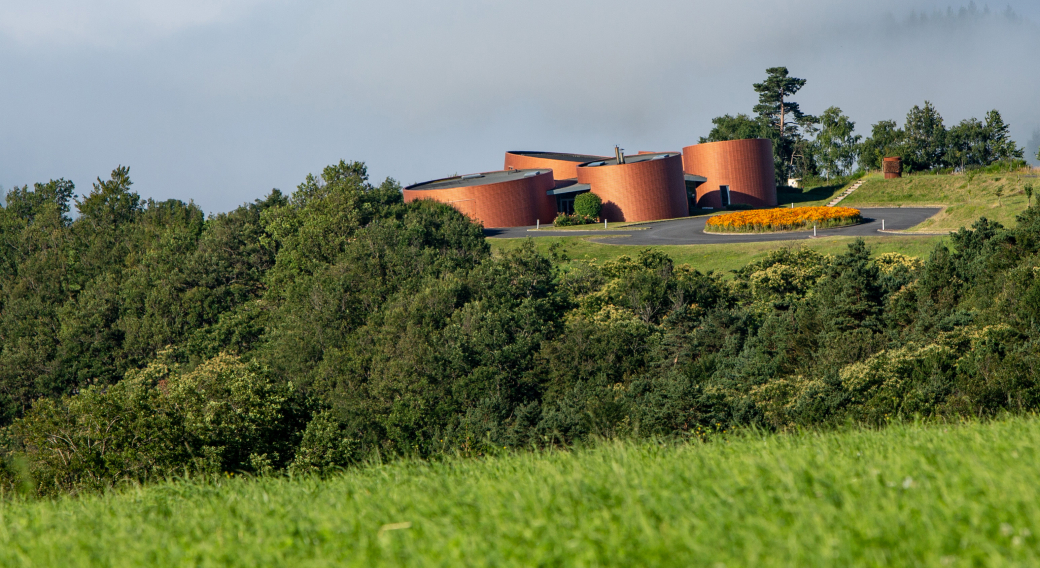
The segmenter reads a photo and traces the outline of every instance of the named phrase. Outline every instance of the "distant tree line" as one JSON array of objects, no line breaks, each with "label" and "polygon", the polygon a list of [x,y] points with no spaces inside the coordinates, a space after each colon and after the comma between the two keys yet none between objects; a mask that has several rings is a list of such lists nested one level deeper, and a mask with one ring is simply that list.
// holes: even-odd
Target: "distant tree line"
[{"label": "distant tree line", "polygon": [[805,85],[807,80],[791,77],[786,67],[768,68],[766,80],[753,86],[759,97],[759,104],[754,107],[755,115],[739,114],[714,118],[712,131],[701,142],[709,142],[753,138],[766,138],[773,141],[777,183],[784,184],[788,177],[837,177],[851,174],[857,166],[864,170],[878,170],[885,156],[902,156],[904,171],[913,172],[946,168],[967,169],[1003,162],[1013,165],[1023,159],[1024,151],[1010,138],[1009,128],[997,110],[988,111],[984,120],[966,119],[947,129],[940,114],[930,102],[925,101],[923,108],[915,105],[908,114],[901,129],[894,120],[883,120],[872,126],[871,135],[865,139],[855,133],[855,123],[836,106],[829,107],[818,116],[803,113],[799,105],[790,99]]},{"label": "distant tree line", "polygon": [[939,244],[926,262],[896,254],[875,255],[860,241],[836,257],[796,248],[782,249],[731,274],[702,273],[653,250],[607,262],[569,261],[556,249],[539,255],[531,241],[511,252],[493,256],[479,226],[448,206],[426,200],[404,205],[397,182],[369,183],[365,164],[341,162],[307,178],[290,197],[274,191],[264,199],[209,218],[191,202],[140,200],[124,167],[77,201],[71,183],[61,180],[11,190],[0,216],[0,480],[3,491],[48,494],[101,490],[121,483],[225,472],[323,474],[378,456],[484,455],[505,449],[546,448],[610,437],[697,438],[714,431],[747,425],[776,431],[857,422],[874,426],[909,417],[984,416],[1040,410],[1040,211],[1028,207],[1012,230],[984,220]]}]

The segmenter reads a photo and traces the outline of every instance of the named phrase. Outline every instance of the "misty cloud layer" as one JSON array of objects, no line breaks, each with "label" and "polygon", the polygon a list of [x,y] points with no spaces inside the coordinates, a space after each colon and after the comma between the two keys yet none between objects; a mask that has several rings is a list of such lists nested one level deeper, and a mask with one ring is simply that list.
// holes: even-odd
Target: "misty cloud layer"
[{"label": "misty cloud layer", "polygon": [[4,188],[59,177],[73,179],[82,193],[119,163],[129,165],[138,191],[145,197],[192,199],[209,211],[226,210],[278,187],[289,191],[307,174],[341,158],[367,161],[374,178],[392,176],[406,184],[451,174],[501,168],[506,149],[543,149],[605,154],[617,143],[630,150],[676,150],[708,132],[714,115],[750,111],[756,100],[750,84],[762,79],[766,66],[785,65],[809,82],[797,98],[807,113],[839,105],[865,135],[878,119],[902,120],[910,106],[931,100],[949,124],[999,108],[1018,142],[1026,146],[1040,127],[1038,56],[1040,52],[1040,7],[1026,0],[990,7],[917,1],[827,2],[820,0],[735,0],[728,2],[577,2],[464,0],[448,3],[393,1],[356,6],[333,2],[292,3],[279,0],[141,1],[0,1],[0,68],[6,81],[0,96],[0,183]]}]

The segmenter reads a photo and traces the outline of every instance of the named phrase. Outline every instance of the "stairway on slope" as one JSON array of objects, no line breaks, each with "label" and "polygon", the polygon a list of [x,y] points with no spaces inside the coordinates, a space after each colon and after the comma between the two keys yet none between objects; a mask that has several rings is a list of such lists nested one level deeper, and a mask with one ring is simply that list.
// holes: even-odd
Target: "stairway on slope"
[{"label": "stairway on slope", "polygon": [[828,207],[832,207],[837,205],[839,203],[845,198],[859,188],[864,182],[862,179],[857,181],[837,197],[827,204]]}]

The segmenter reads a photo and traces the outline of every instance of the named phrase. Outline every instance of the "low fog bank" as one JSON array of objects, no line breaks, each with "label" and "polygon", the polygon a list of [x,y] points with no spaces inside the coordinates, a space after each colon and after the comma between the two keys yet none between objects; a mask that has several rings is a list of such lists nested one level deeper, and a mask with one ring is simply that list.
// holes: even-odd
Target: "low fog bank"
[{"label": "low fog bank", "polygon": [[616,143],[629,150],[675,150],[706,134],[715,115],[750,111],[757,99],[750,85],[764,78],[765,67],[783,65],[809,82],[796,98],[810,114],[836,104],[855,120],[861,135],[882,118],[902,121],[910,107],[930,99],[949,124],[999,108],[1020,145],[1040,145],[1039,79],[1032,60],[1040,51],[1040,12],[1030,1],[1000,7],[888,1],[833,4],[819,0],[777,3],[764,0],[739,0],[722,5],[658,0],[634,5],[617,1],[561,3],[535,0],[524,5],[473,0],[446,5],[401,1],[361,7],[323,1],[302,6],[276,1],[227,0],[203,5],[129,10],[130,2],[112,0],[91,5],[44,1],[13,10],[0,27],[0,64],[9,85],[2,93],[0,182],[4,187],[57,177],[73,179],[81,193],[118,164],[128,164],[143,197],[193,199],[209,211],[226,210],[278,187],[289,191],[308,173],[340,158],[366,160],[375,179],[390,175],[407,184],[446,175],[500,168],[505,150],[544,149],[606,154]]}]

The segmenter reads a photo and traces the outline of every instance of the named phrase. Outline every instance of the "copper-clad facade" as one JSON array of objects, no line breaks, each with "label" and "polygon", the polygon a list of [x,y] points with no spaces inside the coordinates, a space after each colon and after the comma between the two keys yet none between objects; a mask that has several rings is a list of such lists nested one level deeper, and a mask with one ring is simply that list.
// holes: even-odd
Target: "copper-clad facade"
[{"label": "copper-clad facade", "polygon": [[582,163],[606,158],[599,156],[550,152],[528,152],[512,151],[505,154],[504,170],[537,169],[552,169],[555,180],[572,179],[577,178],[577,167]]},{"label": "copper-clad facade", "polygon": [[488,228],[528,226],[540,223],[550,225],[559,214],[572,214],[575,198],[584,192],[591,192],[603,199],[601,218],[611,221],[641,222],[686,217],[689,213],[689,194],[696,194],[697,206],[718,208],[728,205],[747,205],[755,207],[776,207],[777,201],[771,142],[763,138],[699,144],[685,147],[682,152],[646,152],[622,157],[615,148],[615,158],[561,152],[511,151],[505,154],[504,170],[442,179],[409,186],[403,191],[405,202],[430,199],[448,204]]},{"label": "copper-clad facade", "polygon": [[473,220],[480,222],[487,228],[496,228],[534,225],[538,221],[551,224],[556,215],[556,200],[546,192],[554,189],[555,185],[552,172],[547,169],[523,169],[509,172],[490,172],[431,181],[407,187],[403,191],[404,202],[409,203],[418,199],[429,199],[449,204]]},{"label": "copper-clad facade", "polygon": [[886,179],[890,179],[901,178],[902,170],[901,161],[901,157],[884,157],[882,162],[884,177]]},{"label": "copper-clad facade", "polygon": [[677,153],[659,154],[645,154],[626,158],[626,163],[618,164],[613,160],[585,164],[577,168],[577,178],[579,183],[589,184],[592,192],[604,201],[600,216],[610,221],[646,221],[684,217],[689,214],[681,156]]},{"label": "copper-clad facade", "polygon": [[722,207],[721,186],[729,187],[729,203],[749,205],[755,207],[773,207],[777,205],[776,183],[771,140],[766,139],[747,139],[705,143],[684,147],[682,153],[684,173],[706,177],[707,181],[699,185],[696,190],[697,207]]}]

